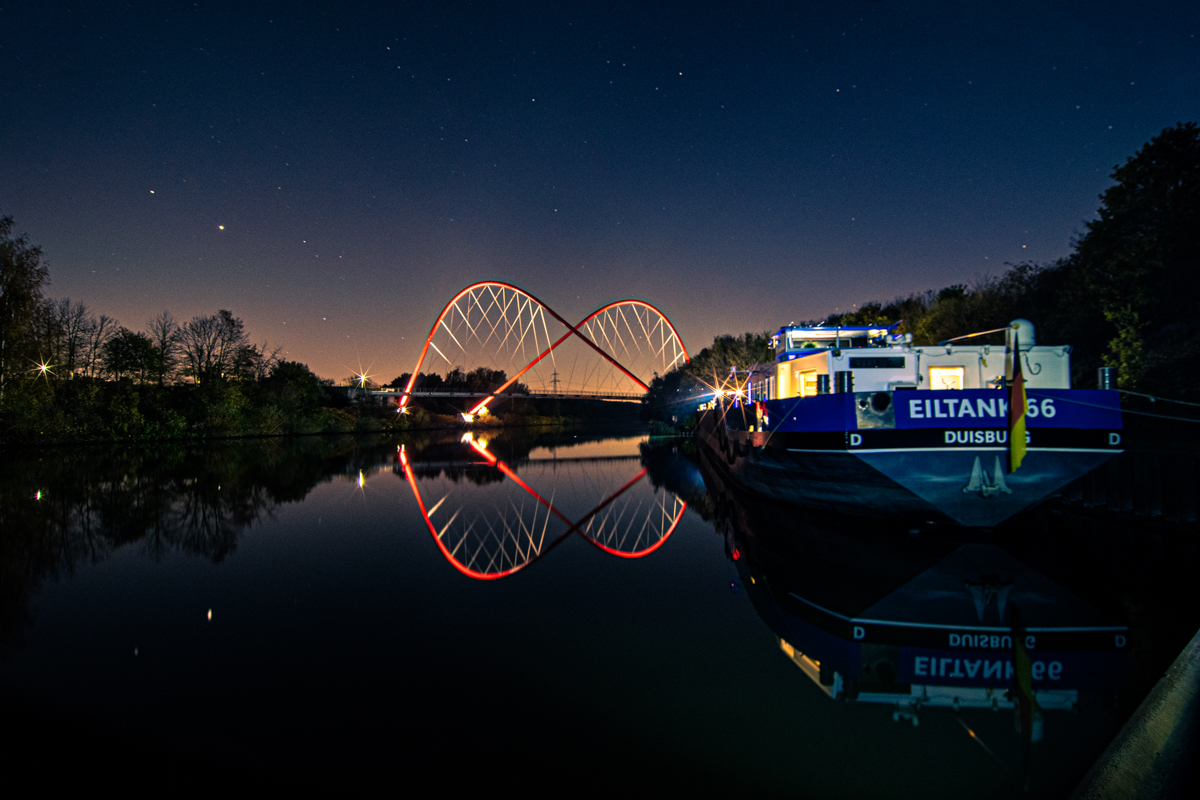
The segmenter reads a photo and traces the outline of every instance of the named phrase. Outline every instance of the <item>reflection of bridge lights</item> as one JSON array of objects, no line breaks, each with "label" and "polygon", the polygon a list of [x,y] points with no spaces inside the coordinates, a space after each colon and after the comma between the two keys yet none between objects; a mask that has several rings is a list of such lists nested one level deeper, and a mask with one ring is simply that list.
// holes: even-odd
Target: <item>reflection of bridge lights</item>
[{"label": "reflection of bridge lights", "polygon": [[[633,477],[575,522],[486,449],[486,443],[465,434],[461,439],[527,495],[535,501],[534,505],[510,498],[496,505],[493,512],[479,514],[464,506],[444,513],[435,527],[433,517],[451,495],[447,494],[427,508],[404,452],[400,451],[403,470],[429,531],[442,554],[454,568],[471,578],[491,580],[509,576],[538,560],[576,532],[593,545],[611,555],[626,558],[643,558],[663,546],[680,522],[688,505],[674,494],[653,492],[653,497],[626,493],[640,483],[643,489],[651,488],[642,480],[649,474],[644,467]],[[551,515],[567,527],[557,534],[550,527]]]},{"label": "reflection of bridge lights", "polygon": [[490,461],[495,459],[490,453],[485,452],[489,442],[488,438],[481,437],[477,438],[473,432],[468,431],[461,436],[461,442],[470,446],[484,454]]},{"label": "reflection of bridge lights", "polygon": [[[472,439],[467,441],[470,446],[486,458],[491,465],[498,465],[498,459],[487,450],[487,440],[476,440]],[[519,484],[521,482],[517,479]]]}]

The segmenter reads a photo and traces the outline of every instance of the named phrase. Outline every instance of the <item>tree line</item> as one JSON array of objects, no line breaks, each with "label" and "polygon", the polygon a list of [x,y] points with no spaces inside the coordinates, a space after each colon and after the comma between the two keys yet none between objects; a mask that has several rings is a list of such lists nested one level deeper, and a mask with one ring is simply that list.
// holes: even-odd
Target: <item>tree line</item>
[{"label": "tree line", "polygon": [[120,379],[128,378],[137,383],[155,383],[161,386],[179,380],[196,382],[225,378],[257,380],[266,376],[277,362],[280,348],[251,344],[243,321],[225,309],[211,315],[199,315],[182,325],[167,310],[147,322],[146,332],[130,330],[104,314],[94,315],[83,302],[65,299],[44,300],[37,306],[33,321],[33,344],[37,350],[37,363],[47,377],[72,379],[76,377]]},{"label": "tree line", "polygon": [[180,323],[167,310],[148,321],[143,332],[131,330],[107,315],[94,313],[83,301],[49,298],[43,292],[50,278],[40,250],[23,236],[13,236],[13,218],[0,216],[0,444],[140,438],[183,438],[355,431],[409,426],[418,415],[398,419],[393,411],[328,391],[331,382],[319,379],[303,364],[279,359],[280,348],[251,343],[244,321],[225,309]]},{"label": "tree line", "polygon": [[[489,393],[509,380],[505,370],[496,370],[481,366],[468,372],[459,367],[452,368],[444,377],[436,372],[419,372],[412,391],[460,391],[476,393]],[[384,386],[391,388],[402,389],[406,388],[411,377],[411,373],[404,373]],[[504,390],[503,394],[529,394],[529,388],[519,381],[515,381]]]},{"label": "tree line", "polygon": [[83,301],[47,298],[42,295],[49,278],[40,247],[30,245],[24,236],[12,237],[13,218],[0,216],[0,394],[31,379],[58,380],[82,378],[119,380],[125,377],[136,382],[163,385],[182,379],[196,383],[223,378],[263,379],[277,362],[280,348],[251,344],[243,321],[226,309],[179,324],[167,310],[147,322],[145,332],[131,330],[106,314],[94,314]]}]

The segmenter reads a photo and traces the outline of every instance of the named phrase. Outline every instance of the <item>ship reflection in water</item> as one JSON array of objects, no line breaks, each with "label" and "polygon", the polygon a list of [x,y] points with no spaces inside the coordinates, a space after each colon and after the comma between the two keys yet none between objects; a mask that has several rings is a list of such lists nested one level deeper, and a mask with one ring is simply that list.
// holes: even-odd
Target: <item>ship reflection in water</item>
[{"label": "ship reflection in water", "polygon": [[1027,726],[1026,744],[1040,741],[1047,726],[1046,714],[1076,710],[1089,695],[1109,707],[1128,682],[1130,631],[996,544],[961,540],[919,541],[887,529],[882,537],[835,527],[837,518],[825,518],[824,525],[796,509],[739,493],[710,471],[704,474],[714,501],[717,531],[725,537],[727,553],[736,566],[740,584],[786,656],[828,697],[843,701],[892,705],[892,720],[917,726],[927,710],[979,708],[1014,712],[1017,732]]}]

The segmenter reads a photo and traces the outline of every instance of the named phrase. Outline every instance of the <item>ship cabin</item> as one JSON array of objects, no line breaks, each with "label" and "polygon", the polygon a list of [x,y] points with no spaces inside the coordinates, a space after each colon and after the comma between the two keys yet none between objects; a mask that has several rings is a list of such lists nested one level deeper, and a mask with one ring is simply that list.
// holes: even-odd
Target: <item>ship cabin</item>
[{"label": "ship cabin", "polygon": [[[872,392],[910,390],[998,389],[1005,384],[1007,347],[1003,344],[962,344],[952,341],[930,346],[913,346],[911,334],[897,334],[893,325],[829,327],[785,326],[772,336],[772,346],[776,354],[774,368],[758,368],[751,378],[751,396],[755,399],[781,399],[839,392]],[[1023,374],[1027,387],[1038,389],[1070,389],[1070,346],[1037,346],[1035,328],[1028,320],[1014,320],[1009,329],[1010,344],[1013,330],[1019,331],[1018,342],[1022,358]]]}]

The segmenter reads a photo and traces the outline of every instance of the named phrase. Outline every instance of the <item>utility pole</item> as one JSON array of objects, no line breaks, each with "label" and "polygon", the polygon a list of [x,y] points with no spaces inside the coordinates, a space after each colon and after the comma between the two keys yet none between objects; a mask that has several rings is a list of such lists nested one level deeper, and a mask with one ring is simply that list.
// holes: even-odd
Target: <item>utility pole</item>
[{"label": "utility pole", "polygon": [[558,374],[556,370],[552,374],[552,379],[553,393],[558,395],[558,385],[559,383]]}]

